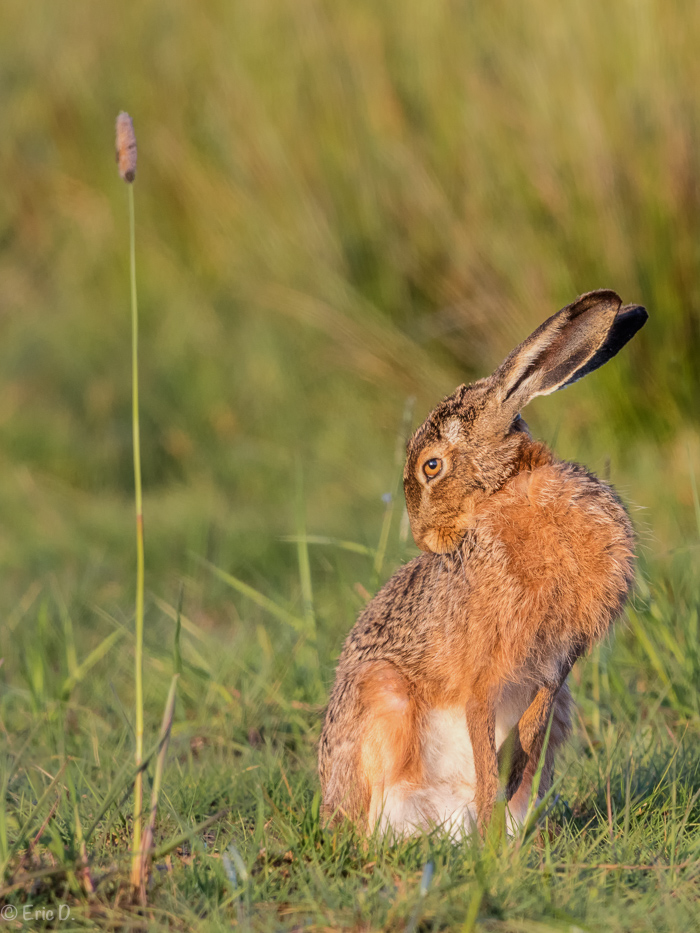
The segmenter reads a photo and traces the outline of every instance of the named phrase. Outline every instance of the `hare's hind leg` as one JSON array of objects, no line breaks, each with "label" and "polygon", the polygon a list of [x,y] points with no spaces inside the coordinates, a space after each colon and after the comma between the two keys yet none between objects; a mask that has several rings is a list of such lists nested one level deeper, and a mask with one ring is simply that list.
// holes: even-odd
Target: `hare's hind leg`
[{"label": "hare's hind leg", "polygon": [[367,816],[369,832],[378,824],[384,829],[391,827],[398,834],[411,833],[423,822],[415,793],[421,782],[421,765],[418,704],[413,695],[408,681],[393,664],[382,660],[366,663],[360,677],[360,692],[363,715],[360,767],[363,781],[371,789]]}]

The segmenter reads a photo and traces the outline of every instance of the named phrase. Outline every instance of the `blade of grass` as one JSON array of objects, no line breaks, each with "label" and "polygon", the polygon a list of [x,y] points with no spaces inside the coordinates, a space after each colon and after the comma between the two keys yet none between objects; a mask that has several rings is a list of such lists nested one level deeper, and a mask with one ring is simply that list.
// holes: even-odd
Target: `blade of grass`
[{"label": "blade of grass", "polygon": [[[346,551],[374,558],[376,550],[365,545],[350,541],[343,540],[331,537],[316,535],[306,535],[302,538],[306,544],[312,544],[333,546]],[[301,539],[299,535],[282,536],[279,540],[292,543],[298,543]]]},{"label": "blade of grass", "polygon": [[193,636],[203,643],[210,645],[214,642],[213,637],[208,633],[204,631],[176,607],[154,595],[153,600],[156,606],[169,618],[178,625],[178,618],[180,627],[189,634]]},{"label": "blade of grass", "polygon": [[463,924],[461,928],[461,933],[470,933],[474,930],[478,915],[485,892],[485,889],[480,881],[477,881],[473,892],[470,901],[466,916]]},{"label": "blade of grass", "polygon": [[87,849],[82,830],[82,825],[80,817],[78,797],[72,776],[69,772],[66,776],[66,783],[73,806],[73,817],[80,861],[81,866],[75,874],[82,886],[84,891],[88,894],[94,893],[95,887],[89,870]]},{"label": "blade of grass", "polygon": [[126,786],[125,799],[131,792],[130,788],[134,784],[137,771],[142,772],[147,768],[151,760],[158,751],[159,746],[157,742],[152,748],[137,767],[132,766],[128,771],[128,763],[123,766],[118,773],[117,777],[112,783],[97,813],[84,836],[87,843],[107,811],[119,794]]},{"label": "blade of grass", "polygon": [[74,676],[78,669],[78,664],[73,631],[73,623],[64,600],[60,591],[57,580],[53,579],[53,588],[52,586],[63,628],[67,666],[70,677]]},{"label": "blade of grass", "polygon": [[225,807],[206,819],[190,830],[175,837],[153,851],[153,859],[157,860],[170,853],[174,849],[193,838],[199,833],[202,832],[219,819],[220,819],[230,811],[230,807]]},{"label": "blade of grass", "polygon": [[4,624],[7,632],[11,635],[19,623],[26,614],[41,592],[43,585],[40,581],[34,581],[28,588],[20,600],[18,605],[11,611]]},{"label": "blade of grass", "polygon": [[305,504],[302,466],[298,460],[297,468],[296,524],[297,528],[297,552],[300,582],[302,597],[302,609],[307,628],[308,637],[311,642],[315,642],[316,632],[316,622],[313,601],[313,590],[305,523]]},{"label": "blade of grass", "polygon": [[306,621],[291,613],[252,587],[230,574],[225,572],[208,561],[195,555],[196,559],[223,582],[281,621],[287,623],[298,632],[306,634]]},{"label": "blade of grass", "polygon": [[538,761],[537,769],[533,778],[528,805],[523,822],[523,830],[516,846],[516,851],[520,849],[522,842],[533,829],[543,811],[542,806],[553,794],[554,783],[549,789],[538,806],[536,803],[539,791],[539,787],[546,760],[546,753],[550,737],[553,720],[553,715],[550,715]]},{"label": "blade of grass", "polygon": [[72,691],[78,682],[82,680],[92,667],[100,661],[109,651],[112,647],[124,634],[124,630],[116,630],[108,635],[78,666],[72,674],[65,680],[61,689],[61,695],[64,700],[68,699]]},{"label": "blade of grass", "polygon": [[655,649],[636,612],[633,608],[628,607],[627,617],[634,631],[635,636],[643,648],[649,660],[659,676],[667,690],[669,698],[676,706],[680,705],[678,697],[664,665],[658,653]]},{"label": "blade of grass", "polygon": [[691,487],[693,499],[697,532],[700,537],[700,499],[698,493],[696,478],[691,455],[690,446],[688,446],[687,449]]},{"label": "blade of grass", "polygon": [[378,578],[381,573],[386,553],[395,505],[402,481],[406,439],[412,417],[416,397],[411,396],[406,399],[403,413],[401,427],[397,434],[394,459],[394,478],[391,490],[384,496],[385,504],[385,509],[373,566],[374,574]]},{"label": "blade of grass", "polygon": [[176,672],[172,678],[164,711],[159,738],[159,746],[151,797],[149,819],[143,836],[141,878],[142,885],[141,896],[142,902],[145,902],[145,882],[148,876],[149,865],[153,842],[158,804],[172,726],[175,705],[177,686],[180,674]]},{"label": "blade of grass", "polygon": [[181,585],[179,594],[176,618],[175,623],[175,628],[173,650],[173,668],[174,674],[178,675],[182,673],[182,661],[180,643],[181,630],[182,610],[184,595],[184,585]]},{"label": "blade of grass", "polygon": [[54,788],[60,780],[67,766],[67,759],[62,764],[57,773],[47,786],[38,801],[32,808],[29,815],[22,826],[3,863],[2,869],[0,871],[0,876],[4,877],[6,871],[13,856],[21,847],[25,839],[28,834],[36,815],[41,809]]}]

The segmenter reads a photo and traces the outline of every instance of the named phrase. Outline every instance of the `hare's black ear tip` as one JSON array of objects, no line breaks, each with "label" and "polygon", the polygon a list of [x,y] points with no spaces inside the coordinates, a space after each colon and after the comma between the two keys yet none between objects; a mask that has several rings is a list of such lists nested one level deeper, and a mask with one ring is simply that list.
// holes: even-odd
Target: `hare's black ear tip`
[{"label": "hare's black ear tip", "polygon": [[630,304],[622,307],[619,311],[616,317],[616,322],[624,322],[626,330],[629,332],[630,338],[639,330],[644,326],[648,319],[648,313],[645,307],[638,305]]}]

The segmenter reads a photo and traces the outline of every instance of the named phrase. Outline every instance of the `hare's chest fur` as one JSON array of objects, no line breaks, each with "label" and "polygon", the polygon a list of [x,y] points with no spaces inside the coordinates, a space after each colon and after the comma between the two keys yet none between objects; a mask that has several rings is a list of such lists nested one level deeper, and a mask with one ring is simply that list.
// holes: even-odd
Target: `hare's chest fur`
[{"label": "hare's chest fur", "polygon": [[[454,787],[464,786],[465,791],[474,790],[474,767],[472,747],[467,728],[464,707],[460,705],[443,708],[436,707],[428,710],[425,716],[422,738],[423,760],[428,780],[432,783],[444,783]],[[509,686],[502,691],[496,706],[496,747],[500,746],[529,704],[532,698],[532,689],[519,684]]]}]

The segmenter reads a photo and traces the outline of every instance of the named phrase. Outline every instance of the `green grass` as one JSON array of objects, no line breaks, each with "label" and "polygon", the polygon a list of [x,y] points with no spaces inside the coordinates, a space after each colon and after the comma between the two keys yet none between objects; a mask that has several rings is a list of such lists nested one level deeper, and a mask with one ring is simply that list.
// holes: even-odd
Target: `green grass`
[{"label": "green grass", "polygon": [[[502,930],[688,930],[695,915],[700,874],[700,811],[698,581],[693,561],[644,568],[658,582],[640,587],[627,626],[574,672],[579,714],[572,742],[560,762],[557,796],[548,815],[527,835],[505,846],[453,845],[437,833],[392,847],[379,837],[366,842],[347,827],[330,831],[320,825],[315,753],[321,709],[340,641],[360,603],[355,584],[373,586],[372,560],[325,546],[311,556],[319,637],[315,642],[303,628],[303,589],[275,596],[275,609],[267,612],[259,595],[247,600],[206,570],[190,582],[182,634],[182,666],[168,768],[165,772],[156,842],[161,849],[145,915],[150,929],[222,929],[232,924],[251,929],[462,929],[473,904],[475,928]],[[6,804],[0,842],[7,858],[8,904],[70,905],[74,926],[127,923],[134,910],[127,905],[133,732],[129,721],[132,657],[130,636],[120,639],[71,687],[71,665],[79,667],[91,644],[122,630],[120,621],[92,610],[70,620],[55,593],[39,594],[3,650],[7,669],[16,673],[2,697],[1,715],[8,739],[3,764]],[[146,668],[147,749],[153,745],[172,670],[175,607],[152,597],[148,609]],[[78,825],[85,835],[95,893],[87,897],[80,888]],[[213,624],[206,602],[238,621]],[[420,876],[429,862],[435,870],[426,894],[420,894]],[[214,814],[217,819],[202,832],[196,828]],[[390,540],[396,557],[396,522]],[[320,663],[310,664],[310,646]]]},{"label": "green grass", "polygon": [[[0,88],[3,92],[0,205],[0,784],[0,853],[9,904],[72,907],[65,929],[134,925],[138,916],[127,903],[133,748],[133,486],[130,409],[127,218],[112,155],[114,116],[130,111],[139,140],[137,256],[141,334],[141,417],[146,544],[145,749],[154,748],[172,674],[176,608],[183,583],[182,671],[156,834],[160,854],[143,923],[153,929],[668,930],[692,929],[700,886],[700,707],[700,582],[698,568],[700,237],[696,157],[700,126],[700,7],[675,2],[458,4],[442,0],[277,0],[40,4],[6,0],[0,15]],[[398,487],[397,439],[456,384],[489,372],[542,319],[583,291],[604,285],[649,306],[650,322],[619,358],[586,381],[527,410],[528,422],[560,452],[611,478],[630,505],[640,538],[639,590],[615,636],[573,671],[579,718],[559,771],[558,800],[544,821],[523,841],[494,851],[430,836],[396,847],[319,827],[314,745],[341,643],[366,599],[412,551],[400,518],[381,498]],[[85,846],[96,891],[88,896],[78,863]]]}]

